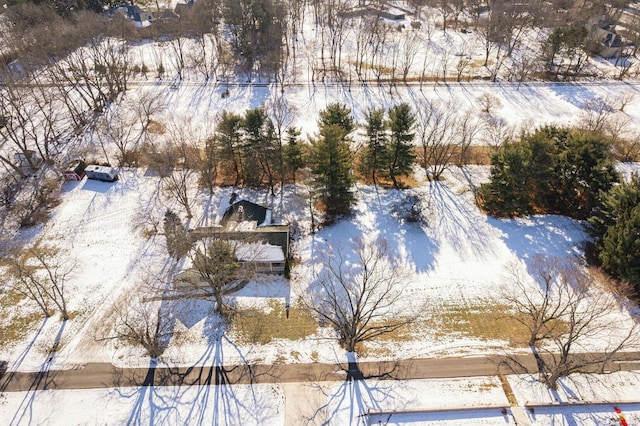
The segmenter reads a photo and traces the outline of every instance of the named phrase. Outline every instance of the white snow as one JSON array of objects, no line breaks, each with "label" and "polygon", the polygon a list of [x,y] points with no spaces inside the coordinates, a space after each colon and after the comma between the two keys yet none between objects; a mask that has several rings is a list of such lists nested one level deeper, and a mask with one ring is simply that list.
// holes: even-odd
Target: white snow
[{"label": "white snow", "polygon": [[[299,260],[291,272],[291,281],[277,276],[262,276],[232,297],[239,307],[267,307],[270,301],[295,306],[299,297],[307,291],[320,267],[321,254],[331,245],[347,245],[356,238],[386,238],[408,272],[405,310],[431,315],[448,306],[472,307],[499,289],[514,264],[523,269],[536,253],[554,256],[581,255],[586,236],[579,222],[558,215],[506,220],[486,217],[474,204],[473,189],[488,178],[488,167],[473,166],[446,172],[444,183],[431,183],[417,173],[418,187],[405,191],[385,190],[359,184],[353,216],[312,234],[305,186],[287,187],[278,211],[296,227],[298,239],[293,249]],[[73,319],[63,324],[56,315],[28,330],[21,341],[0,348],[0,358],[9,360],[11,370],[38,371],[47,368],[74,368],[92,362],[110,362],[120,366],[149,366],[149,360],[140,349],[125,342],[99,340],[113,328],[112,306],[118,302],[138,303],[150,294],[149,283],[157,289],[184,266],[167,258],[164,236],[151,231],[161,230],[165,209],[181,210],[162,193],[160,179],[141,169],[123,169],[116,183],[87,181],[65,183],[62,201],[46,225],[17,236],[24,240],[40,239],[60,248],[63,260],[76,266],[67,288]],[[359,424],[366,411],[407,411],[396,423],[463,424],[513,424],[512,418],[493,411],[456,411],[456,408],[509,405],[497,377],[444,380],[337,382],[298,384],[132,388],[4,393],[0,398],[0,423],[19,424],[193,424],[210,423],[275,424],[312,418],[324,420],[326,415],[335,415],[335,424]],[[598,100],[611,104],[628,91],[640,91],[639,82],[555,83],[440,83],[399,85],[392,88],[372,85],[311,84],[306,73],[318,50],[312,46],[302,52],[295,73],[301,84],[286,86],[284,96],[296,114],[291,125],[302,128],[302,138],[316,134],[318,112],[331,102],[345,102],[359,123],[368,109],[407,102],[419,109],[421,102],[434,101],[453,105],[461,113],[478,107],[478,97],[488,91],[500,100],[493,117],[515,128],[528,130],[544,124],[572,125],[578,123],[587,101]],[[208,300],[161,302],[161,308],[172,311],[179,336],[174,337],[161,359],[170,365],[195,365],[291,362],[335,362],[343,353],[330,329],[321,327],[312,335],[299,341],[276,340],[265,345],[243,344],[226,335]],[[133,104],[146,95],[159,99],[165,108],[153,118],[164,126],[186,128],[196,142],[212,134],[217,115],[224,109],[240,113],[274,100],[280,89],[267,85],[232,84],[229,96],[221,97],[223,85],[202,82],[200,77],[187,73],[185,81],[176,83],[136,80],[123,98]],[[640,384],[637,372],[605,376],[576,376],[562,381],[563,393],[552,395],[531,377],[509,377],[520,405],[583,401],[628,401],[624,409],[638,425]],[[409,340],[372,343],[363,360],[502,352],[508,343],[460,335],[437,336],[431,329],[417,330]],[[240,197],[269,206],[269,193],[237,188],[217,188],[213,194],[198,192],[194,218],[187,221],[189,227],[208,226],[219,220],[232,192],[240,192]],[[533,424],[604,424],[612,418],[611,406],[594,408],[594,414],[583,406],[535,409],[529,416]],[[426,57],[433,60],[432,73],[443,66],[435,51],[477,51],[479,36],[434,31],[428,43],[429,53],[416,54],[414,69]],[[161,62],[170,70],[166,44],[149,42],[134,46],[133,60],[151,67]],[[426,224],[409,223],[391,212],[410,193],[421,199]],[[634,132],[640,130],[640,97],[634,98],[620,115],[628,119]],[[38,312],[22,303],[9,311],[7,316]],[[626,178],[640,168],[638,164],[617,165]],[[219,343],[224,360],[211,356],[212,342]],[[632,321],[628,313],[618,312],[621,325]],[[454,412],[429,414],[425,411],[445,408]],[[169,136],[153,135],[161,143]],[[50,355],[54,343],[59,350]]]},{"label": "white snow", "polygon": [[[514,425],[513,409],[504,393],[499,379],[494,376],[456,379],[380,380],[243,385],[120,387],[109,387],[101,389],[13,392],[5,393],[0,404],[2,419],[11,425],[32,424],[62,425],[109,424],[199,425],[204,423],[255,425],[312,424],[356,425],[381,423],[392,425]],[[605,376],[575,375],[561,381],[559,391],[554,394],[530,376],[507,376],[520,405],[534,408],[525,410],[531,425],[595,425],[616,424],[615,406],[621,410],[630,426],[640,423],[640,405],[637,373],[617,373]]]}]

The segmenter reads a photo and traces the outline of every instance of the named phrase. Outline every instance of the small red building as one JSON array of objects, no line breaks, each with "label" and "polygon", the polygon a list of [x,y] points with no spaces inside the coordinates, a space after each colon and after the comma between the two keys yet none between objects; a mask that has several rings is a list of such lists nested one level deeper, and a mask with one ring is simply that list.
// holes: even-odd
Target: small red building
[{"label": "small red building", "polygon": [[85,175],[85,170],[87,166],[84,161],[80,160],[76,160],[72,162],[64,173],[65,180],[70,181],[78,181],[82,179]]}]

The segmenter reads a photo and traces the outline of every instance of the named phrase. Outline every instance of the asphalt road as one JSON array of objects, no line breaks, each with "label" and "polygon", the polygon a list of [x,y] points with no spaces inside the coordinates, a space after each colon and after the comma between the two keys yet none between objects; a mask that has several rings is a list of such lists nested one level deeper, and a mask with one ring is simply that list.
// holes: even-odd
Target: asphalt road
[{"label": "asphalt road", "polygon": [[[511,356],[487,356],[416,359],[380,362],[367,362],[336,364],[317,363],[303,364],[293,364],[177,367],[153,366],[146,368],[119,368],[107,363],[90,363],[78,369],[35,372],[7,372],[0,380],[0,392],[43,390],[175,385],[182,386],[228,384],[279,383],[333,381],[368,379],[387,379],[391,380],[488,376],[536,371],[536,361],[531,353]],[[618,354],[607,367],[608,371],[627,370],[640,370],[640,352]],[[577,354],[581,357],[590,357],[598,354]]]}]

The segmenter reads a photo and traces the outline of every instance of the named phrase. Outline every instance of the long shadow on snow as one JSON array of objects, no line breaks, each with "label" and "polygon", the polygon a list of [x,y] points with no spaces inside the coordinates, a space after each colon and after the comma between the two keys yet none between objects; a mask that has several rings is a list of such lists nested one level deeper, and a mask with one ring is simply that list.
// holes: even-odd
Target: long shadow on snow
[{"label": "long shadow on snow", "polygon": [[[155,424],[202,424],[207,421],[217,425],[234,425],[241,421],[251,424],[268,424],[277,413],[277,409],[271,409],[274,395],[256,392],[254,384],[258,374],[269,374],[268,370],[256,373],[235,344],[224,333],[224,325],[218,315],[210,312],[205,319],[204,335],[208,338],[208,346],[199,359],[193,366],[186,368],[165,366],[157,370],[155,361],[150,363],[146,376],[136,388],[119,388],[115,391],[122,397],[135,399],[134,405],[127,421],[128,425]],[[242,365],[226,365],[225,351],[230,346],[240,359],[246,360]],[[116,387],[131,383],[132,378],[117,378]],[[191,321],[187,326],[192,325],[200,319]],[[244,386],[237,386],[240,382]]]},{"label": "long shadow on snow", "polygon": [[[385,408],[381,404],[386,401],[388,407],[390,400],[394,400],[394,380],[401,375],[399,364],[395,363],[380,363],[368,364],[369,368],[378,368],[374,371],[362,371],[359,364],[351,354],[347,354],[348,358],[346,365],[341,363],[340,368],[346,375],[345,379],[338,387],[322,385],[318,383],[310,383],[318,393],[324,397],[326,402],[318,407],[305,419],[308,424],[319,424],[326,425],[339,423],[345,425],[358,425],[363,424],[363,419],[367,418],[370,411],[381,411]],[[402,401],[396,400],[393,404],[396,409],[401,409]]]},{"label": "long shadow on snow", "polygon": [[426,272],[432,267],[437,249],[437,243],[427,235],[421,225],[414,223],[409,223],[392,213],[395,206],[401,205],[404,201],[405,192],[394,190],[383,190],[370,187],[361,187],[359,197],[359,203],[354,207],[352,216],[342,219],[335,224],[321,230],[314,241],[315,262],[322,261],[321,257],[329,245],[343,248],[345,260],[356,263],[355,251],[349,249],[349,244],[357,238],[383,237],[389,242],[389,253],[397,256],[417,272]]},{"label": "long shadow on snow", "polygon": [[492,256],[487,241],[490,237],[484,216],[464,202],[456,195],[443,182],[433,181],[429,187],[430,202],[436,213],[437,222],[432,225],[439,229],[438,233],[444,237],[458,252],[469,250],[476,255],[484,258]]},{"label": "long shadow on snow", "polygon": [[58,374],[58,370],[51,370],[55,360],[56,355],[56,351],[61,340],[67,322],[63,320],[56,335],[53,346],[50,353],[40,367],[39,371],[33,376],[33,380],[21,403],[19,405],[14,415],[9,422],[10,425],[29,424],[33,421],[33,415],[36,410],[36,400],[41,391],[51,388],[55,388],[55,379]]},{"label": "long shadow on snow", "polygon": [[582,225],[579,221],[562,216],[552,215],[537,215],[526,218],[510,219],[488,218],[489,223],[494,227],[502,231],[502,238],[505,243],[517,256],[528,264],[534,256],[538,254],[551,257],[563,257],[579,255],[582,253],[582,243],[588,238]]},{"label": "long shadow on snow", "polygon": [[552,91],[555,92],[558,97],[563,99],[570,103],[576,107],[582,109],[586,107],[586,102],[595,99],[600,99],[589,87],[577,83],[573,84],[571,83],[563,83],[561,84],[551,84],[547,87]]}]

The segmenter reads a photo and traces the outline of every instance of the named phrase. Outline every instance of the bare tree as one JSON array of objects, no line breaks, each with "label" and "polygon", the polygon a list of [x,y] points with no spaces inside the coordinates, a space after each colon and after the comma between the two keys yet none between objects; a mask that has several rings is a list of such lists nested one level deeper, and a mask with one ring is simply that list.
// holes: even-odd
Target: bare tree
[{"label": "bare tree", "polygon": [[206,138],[204,147],[200,152],[200,154],[197,159],[197,166],[199,174],[199,183],[201,187],[208,189],[209,195],[213,195],[218,174],[218,168],[221,161],[218,148],[215,140],[213,136]]},{"label": "bare tree", "polygon": [[585,130],[597,133],[601,133],[604,131],[611,116],[614,112],[614,110],[611,106],[611,99],[606,98],[604,99],[590,99],[585,102],[583,108],[580,113],[579,126]]},{"label": "bare tree", "polygon": [[496,150],[505,143],[513,138],[515,134],[515,129],[509,125],[502,119],[488,115],[483,116],[484,122],[482,137],[481,138],[484,144],[490,147],[494,150]]},{"label": "bare tree", "polygon": [[167,163],[173,162],[171,169],[167,176],[162,179],[162,188],[167,195],[177,201],[179,205],[184,208],[188,218],[193,217],[192,209],[193,203],[192,190],[194,185],[192,181],[195,173],[199,157],[198,150],[183,142],[176,146],[166,148],[165,154],[168,158]]},{"label": "bare tree", "polygon": [[625,93],[619,95],[616,99],[617,99],[617,108],[620,112],[624,112],[624,109],[630,104],[634,102],[636,98],[636,94],[633,92],[623,92]]},{"label": "bare tree", "polygon": [[51,303],[56,305],[65,321],[70,318],[67,303],[66,285],[69,277],[74,268],[74,264],[67,264],[58,260],[59,250],[51,246],[37,243],[22,252],[8,258],[8,268],[9,274],[12,279],[9,286],[36,303],[47,318],[52,314],[49,308]]},{"label": "bare tree", "polygon": [[410,71],[418,52],[422,45],[422,41],[416,32],[409,31],[405,31],[400,44],[400,52],[401,56],[400,61],[400,66],[402,74],[402,78],[404,82],[407,82]]},{"label": "bare tree", "polygon": [[502,107],[502,104],[499,98],[489,92],[485,92],[479,96],[478,96],[477,100],[481,108],[481,111],[486,114],[491,115],[496,108]]},{"label": "bare tree", "polygon": [[[318,317],[320,321],[329,323],[338,333],[340,342],[348,352],[356,352],[359,344],[392,332],[414,321],[414,317],[404,312],[403,298],[407,280],[401,263],[391,255],[388,243],[384,238],[370,242],[359,239],[353,243],[353,252],[340,248],[330,249],[323,257],[323,269],[315,278],[315,289],[302,303]],[[353,253],[355,259],[349,259]]]},{"label": "bare tree", "polygon": [[[204,290],[206,294],[213,297],[216,303],[216,313],[223,314],[225,309],[224,297],[240,290],[252,279],[256,271],[255,266],[251,264],[251,259],[244,258],[240,261],[238,252],[241,248],[246,251],[247,246],[242,247],[243,244],[249,244],[249,241],[228,241],[216,238],[211,241],[202,243],[196,249],[191,258],[195,275],[187,283],[200,290]],[[258,256],[259,246],[255,245],[250,248],[253,252],[252,256]]]},{"label": "bare tree", "polygon": [[41,163],[55,159],[60,150],[61,140],[64,125],[62,104],[58,102],[52,90],[43,87],[34,81],[25,84],[20,81],[14,81],[9,76],[9,80],[5,80],[0,93],[0,161],[24,178],[26,168],[31,171],[37,170]]},{"label": "bare tree", "polygon": [[[620,302],[612,294],[606,293],[593,276],[584,270],[576,260],[571,258],[563,259],[536,256],[530,266],[534,278],[540,287],[536,288],[534,283],[525,283],[523,275],[514,268],[512,277],[515,288],[503,290],[500,295],[503,304],[506,299],[514,310],[514,319],[524,325],[530,332],[529,342],[537,360],[542,380],[550,387],[555,389],[560,378],[576,372],[597,370],[603,372],[609,367],[608,363],[619,351],[633,347],[638,344],[638,335],[640,327],[635,321],[625,324],[614,314],[621,311]],[[597,352],[588,352],[592,341],[605,342],[605,347]]]},{"label": "bare tree", "polygon": [[465,111],[456,124],[456,136],[454,142],[458,151],[458,165],[461,167],[470,162],[471,147],[479,137],[479,135],[483,129],[483,122],[471,111]]},{"label": "bare tree", "polygon": [[[174,333],[174,324],[169,313],[163,311],[161,303],[128,298],[123,298],[114,305],[113,310],[115,317],[112,334],[97,339],[100,340],[108,340],[112,339],[123,340],[131,344],[142,346],[150,358],[157,358],[162,355]],[[175,315],[176,311],[171,313]]]},{"label": "bare tree", "polygon": [[[443,172],[448,168],[454,157],[459,150],[456,144],[458,140],[458,112],[454,104],[447,104],[443,105],[438,102],[426,101],[423,105],[417,108],[418,114],[418,119],[416,125],[417,135],[421,145],[422,151],[421,156],[422,164],[425,169],[430,171],[434,179],[439,179]],[[459,140],[467,140],[467,137]]]},{"label": "bare tree", "polygon": [[629,116],[623,113],[615,113],[606,118],[603,128],[604,135],[608,138],[610,143],[612,152],[617,160],[623,162],[635,162],[640,155],[640,136],[633,126],[633,119]]},{"label": "bare tree", "polygon": [[284,194],[285,172],[284,155],[283,142],[286,134],[295,117],[296,113],[295,107],[288,103],[284,97],[275,96],[270,99],[266,106],[267,113],[270,117],[276,131],[277,149],[276,153],[278,164],[277,168],[280,175],[280,208],[282,208]]}]

